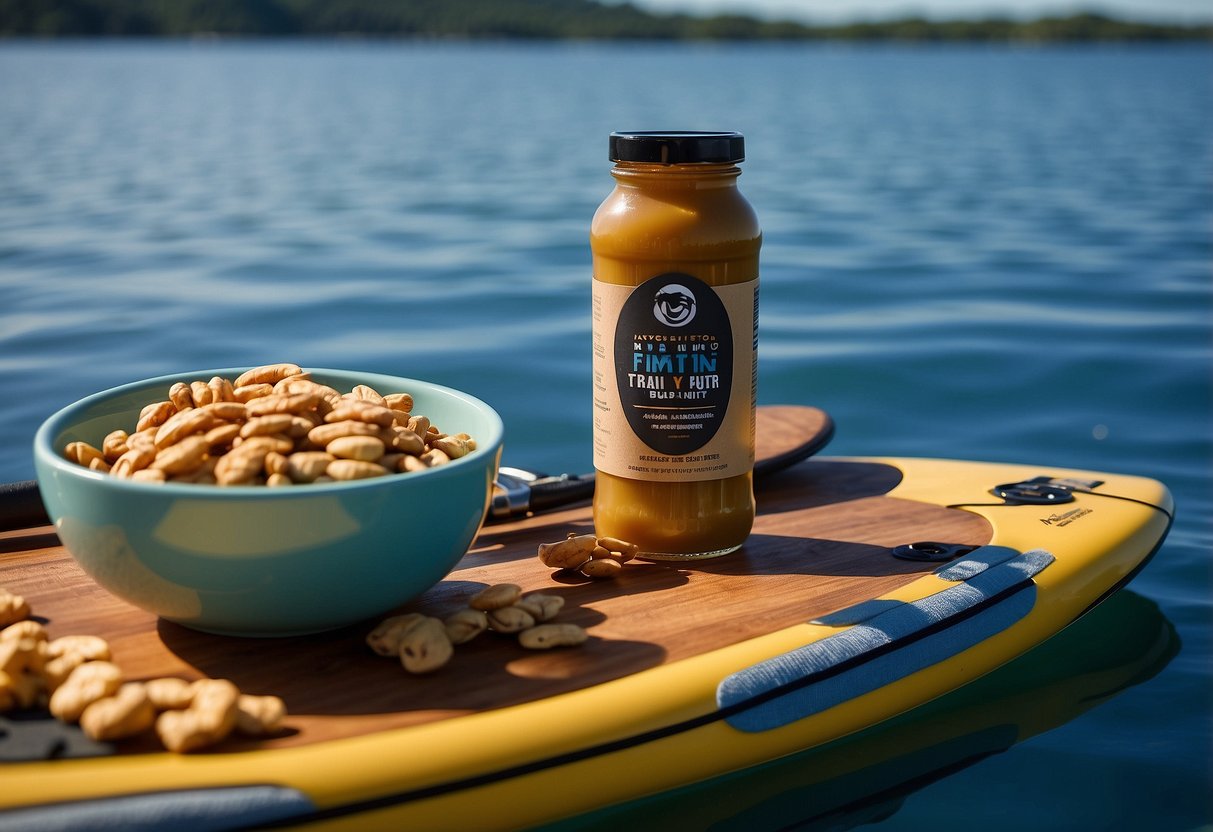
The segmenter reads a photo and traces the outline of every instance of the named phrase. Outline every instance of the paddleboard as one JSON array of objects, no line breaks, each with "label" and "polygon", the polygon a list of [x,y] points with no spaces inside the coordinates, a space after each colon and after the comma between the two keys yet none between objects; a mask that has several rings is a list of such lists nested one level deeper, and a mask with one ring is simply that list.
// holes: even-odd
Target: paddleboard
[{"label": "paddleboard", "polygon": [[488,633],[457,649],[451,662],[433,675],[413,676],[365,648],[366,626],[296,639],[235,639],[203,634],[156,619],[112,598],[83,575],[47,528],[0,534],[0,584],[27,596],[51,633],[91,632],[107,638],[128,677],[231,678],[244,692],[282,695],[290,712],[284,732],[261,741],[230,739],[210,752],[173,756],[138,738],[64,759],[17,759],[0,767],[0,829],[199,824],[221,829],[270,825],[314,829],[518,829],[552,824],[758,766],[844,739],[973,682],[1054,635],[1131,579],[1165,538],[1173,508],[1166,486],[1149,478],[1030,465],[927,459],[818,457],[770,472],[757,485],[759,515],[749,542],[732,556],[694,563],[629,563],[614,581],[586,581],[546,569],[535,556],[538,544],[593,530],[586,504],[486,526],[453,573],[405,611],[450,615],[485,585],[507,582],[565,597],[559,619],[585,626],[591,638],[580,647],[530,653],[508,637]]}]

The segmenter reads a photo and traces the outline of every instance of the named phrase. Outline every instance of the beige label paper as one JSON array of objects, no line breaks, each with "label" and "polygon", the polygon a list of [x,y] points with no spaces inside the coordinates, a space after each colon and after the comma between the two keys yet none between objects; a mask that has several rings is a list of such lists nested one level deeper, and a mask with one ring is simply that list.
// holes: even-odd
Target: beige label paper
[{"label": "beige label paper", "polygon": [[720,479],[747,473],[752,469],[756,390],[757,351],[758,281],[712,287],[690,275],[666,272],[634,287],[593,281],[593,360],[594,462],[596,469],[618,476],[647,481],[695,481]]}]

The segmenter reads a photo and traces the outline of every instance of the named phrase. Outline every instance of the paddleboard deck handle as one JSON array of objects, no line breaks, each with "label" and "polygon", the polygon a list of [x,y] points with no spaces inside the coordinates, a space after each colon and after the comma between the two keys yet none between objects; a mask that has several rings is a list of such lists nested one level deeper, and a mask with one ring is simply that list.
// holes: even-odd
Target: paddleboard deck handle
[{"label": "paddleboard deck handle", "polygon": [[906,560],[925,562],[945,562],[970,553],[979,547],[971,545],[951,544],[929,541],[920,541],[895,547],[892,551],[894,557]]}]

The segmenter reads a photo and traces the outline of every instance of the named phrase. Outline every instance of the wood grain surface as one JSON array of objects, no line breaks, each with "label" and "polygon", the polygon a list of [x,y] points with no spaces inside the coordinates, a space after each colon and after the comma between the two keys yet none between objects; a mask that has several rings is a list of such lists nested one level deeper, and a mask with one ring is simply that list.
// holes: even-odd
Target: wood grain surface
[{"label": "wood grain surface", "polygon": [[[420,600],[401,609],[444,616],[464,606],[468,597],[488,584],[507,582],[565,597],[566,606],[557,619],[587,627],[592,638],[582,647],[530,653],[510,637],[489,632],[458,648],[450,664],[430,676],[409,676],[396,661],[371,654],[363,639],[379,618],[326,634],[286,639],[245,639],[204,634],[156,618],[107,594],[79,569],[49,527],[0,534],[0,585],[25,596],[52,636],[87,632],[106,638],[128,679],[164,676],[230,678],[245,692],[283,696],[290,713],[284,733],[263,743],[286,746],[360,734],[504,706],[572,690],[692,656],[798,623],[907,584],[933,567],[891,557],[891,548],[923,539],[982,546],[992,537],[988,523],[976,514],[883,496],[900,480],[900,472],[884,464],[813,459],[764,478],[757,493],[759,515],[752,535],[741,551],[716,559],[691,563],[628,563],[619,579],[595,582],[552,572],[536,559],[537,544],[592,531],[591,511],[585,505],[485,529],[455,570]],[[154,743],[135,740],[122,748],[131,752],[155,749]],[[252,741],[228,740],[221,748],[230,751]]]}]

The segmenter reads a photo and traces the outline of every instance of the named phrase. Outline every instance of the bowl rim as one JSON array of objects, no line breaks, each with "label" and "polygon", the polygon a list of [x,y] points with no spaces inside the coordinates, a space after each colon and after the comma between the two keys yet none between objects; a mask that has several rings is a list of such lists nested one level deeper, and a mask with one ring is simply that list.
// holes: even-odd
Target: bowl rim
[{"label": "bowl rim", "polygon": [[[386,379],[427,389],[457,399],[479,411],[488,419],[490,428],[487,436],[476,436],[477,448],[467,455],[438,466],[400,476],[375,477],[356,480],[306,484],[306,488],[273,488],[262,485],[220,485],[172,482],[155,483],[112,477],[108,473],[91,470],[65,458],[53,445],[54,438],[74,424],[85,411],[109,399],[143,388],[164,385],[165,390],[174,383],[218,376],[234,378],[252,367],[236,367],[178,372],[132,381],[90,394],[59,409],[46,418],[36,431],[33,443],[36,468],[47,465],[58,473],[135,493],[198,497],[250,496],[255,494],[268,499],[284,499],[372,488],[382,488],[394,483],[415,482],[420,478],[434,479],[455,474],[461,468],[498,453],[504,437],[504,425],[498,412],[484,401],[463,391],[431,381],[379,372],[305,366],[303,371],[319,375],[329,374],[366,379]],[[412,392],[406,385],[400,392]]]}]

